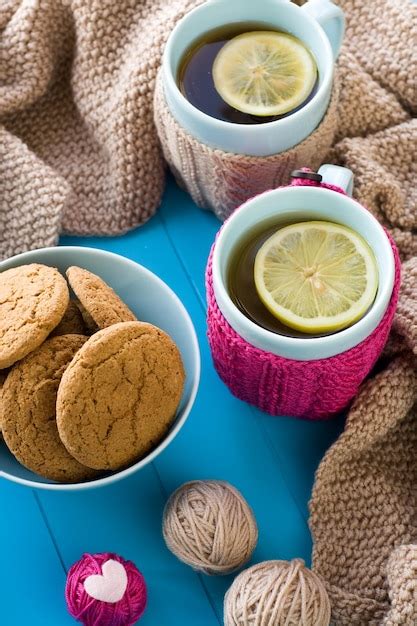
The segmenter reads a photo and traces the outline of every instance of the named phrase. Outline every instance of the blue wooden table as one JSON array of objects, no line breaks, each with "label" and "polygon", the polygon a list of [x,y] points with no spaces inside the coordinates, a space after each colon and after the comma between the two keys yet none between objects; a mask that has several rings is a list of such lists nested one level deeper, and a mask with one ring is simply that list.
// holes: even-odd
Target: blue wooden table
[{"label": "blue wooden table", "polygon": [[302,557],[309,564],[312,544],[308,526],[308,504],[315,470],[324,452],[342,429],[342,418],[326,423],[312,423],[286,418],[272,418],[234,398],[219,379],[213,367],[206,338],[204,272],[206,259],[219,224],[214,216],[197,208],[186,194],[170,180],[159,213],[145,225],[125,236],[105,239],[64,237],[62,243],[103,248],[126,256],[146,266],[168,283],[184,302],[195,324],[202,352],[202,372],[200,390],[188,422],[170,447],[153,463],[131,478],[106,488],[74,493],[36,491],[0,480],[0,521],[1,555],[0,578],[1,624],[5,626],[69,626],[75,623],[67,613],[63,594],[67,569],[85,552],[114,551],[135,562],[145,576],[149,590],[148,609],[139,624],[143,626],[217,626],[222,623],[223,595],[234,577],[209,577],[197,574],[177,560],[165,547],[161,533],[162,511],[168,495],[184,481],[209,478],[228,480],[241,490],[253,508],[259,525],[259,543],[253,558],[254,562],[268,559]]}]

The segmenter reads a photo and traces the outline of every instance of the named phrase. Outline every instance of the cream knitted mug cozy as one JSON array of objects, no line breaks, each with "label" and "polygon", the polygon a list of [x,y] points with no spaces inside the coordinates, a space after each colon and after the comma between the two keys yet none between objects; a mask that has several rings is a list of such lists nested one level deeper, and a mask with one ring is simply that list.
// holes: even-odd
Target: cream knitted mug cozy
[{"label": "cream knitted mug cozy", "polygon": [[231,153],[205,145],[187,132],[174,118],[167,105],[164,93],[161,73],[158,73],[154,101],[154,117],[164,156],[179,184],[188,191],[197,205],[203,208],[212,209],[221,220],[226,219],[235,209],[247,200],[265,191],[289,182],[291,171],[307,164],[314,169],[318,169],[333,143],[337,125],[338,86],[335,82],[329,107],[321,123],[304,141],[287,151],[272,156],[258,157]]}]

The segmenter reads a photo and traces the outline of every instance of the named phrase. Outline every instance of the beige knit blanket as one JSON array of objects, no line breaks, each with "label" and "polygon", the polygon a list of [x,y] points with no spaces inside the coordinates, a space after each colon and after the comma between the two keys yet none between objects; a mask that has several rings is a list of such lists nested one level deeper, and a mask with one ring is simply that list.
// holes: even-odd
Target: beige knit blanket
[{"label": "beige knit blanket", "polygon": [[0,0],[0,259],[28,249],[54,244],[60,231],[86,235],[123,233],[147,220],[159,206],[164,185],[164,166],[153,122],[152,100],[155,78],[164,44],[175,23],[197,1],[187,0]]},{"label": "beige knit blanket", "polygon": [[403,257],[403,278],[399,306],[389,344],[379,366],[382,371],[364,385],[348,415],[345,431],[325,456],[318,469],[310,509],[310,525],[314,541],[313,564],[315,570],[325,581],[331,600],[333,621],[336,626],[415,626],[417,622],[417,206],[417,128],[415,116],[417,108],[417,7],[409,0],[339,0],[348,17],[346,40],[339,64],[341,79],[338,140],[331,155],[334,161],[352,168],[356,179],[356,195],[392,233]]}]

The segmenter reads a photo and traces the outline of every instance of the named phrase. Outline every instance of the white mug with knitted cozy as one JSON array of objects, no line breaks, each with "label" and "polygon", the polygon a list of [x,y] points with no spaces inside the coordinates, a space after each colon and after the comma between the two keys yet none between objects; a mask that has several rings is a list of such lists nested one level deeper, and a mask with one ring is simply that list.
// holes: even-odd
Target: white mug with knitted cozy
[{"label": "white mug with knitted cozy", "polygon": [[[290,415],[316,419],[325,419],[343,409],[357,393],[359,386],[375,364],[388,337],[397,304],[400,281],[400,265],[398,252],[393,241],[373,215],[350,196],[353,186],[353,176],[351,170],[333,165],[325,165],[318,171],[322,178],[314,181],[301,177],[294,179],[291,185],[268,191],[250,200],[237,209],[222,227],[217,237],[208,262],[206,278],[208,309],[208,336],[214,363],[219,375],[236,396],[274,415]],[[249,232],[263,223],[269,223],[272,218],[287,223],[309,220],[337,222],[352,229],[365,239],[375,255],[379,279],[378,290],[372,306],[362,318],[350,327],[326,336],[307,338],[291,337],[272,332],[258,325],[243,314],[233,301],[228,291],[227,280],[229,264],[239,241]]]},{"label": "white mug with knitted cozy", "polygon": [[[257,156],[274,155],[288,150],[301,142],[314,131],[324,116],[329,104],[332,92],[334,64],[342,42],[344,30],[344,13],[329,0],[309,0],[302,8],[286,0],[210,0],[189,13],[176,25],[167,42],[162,61],[162,82],[168,108],[178,124],[201,143],[227,152]],[[224,25],[241,22],[263,22],[274,28],[291,33],[303,41],[312,52],[318,65],[319,83],[316,94],[305,106],[287,117],[264,124],[246,125],[232,123],[214,118],[193,106],[180,91],[177,84],[177,76],[182,57],[193,42],[206,32]]]},{"label": "white mug with knitted cozy", "polygon": [[[267,192],[251,200],[237,210],[223,226],[215,244],[212,263],[213,287],[217,303],[224,316],[236,331],[249,342],[261,349],[290,359],[301,360],[316,360],[330,357],[350,349],[362,341],[377,327],[385,312],[391,297],[394,283],[394,256],[390,242],[383,228],[371,213],[350,197],[353,189],[353,173],[348,169],[333,165],[323,165],[319,170],[323,182],[342,189],[346,195],[322,187],[302,186],[289,186]],[[226,284],[227,267],[236,245],[243,235],[261,223],[275,217],[288,223],[307,219],[312,220],[335,221],[349,227],[358,233],[367,241],[374,253],[377,262],[380,279],[378,291],[372,307],[362,319],[344,330],[325,336],[310,338],[289,337],[266,330],[251,321],[238,309],[229,296]]]}]

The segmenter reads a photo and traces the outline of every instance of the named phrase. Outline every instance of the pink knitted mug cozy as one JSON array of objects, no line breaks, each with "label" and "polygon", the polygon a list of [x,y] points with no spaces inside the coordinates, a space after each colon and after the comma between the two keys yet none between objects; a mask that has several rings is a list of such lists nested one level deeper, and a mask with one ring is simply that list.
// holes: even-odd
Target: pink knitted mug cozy
[{"label": "pink knitted mug cozy", "polygon": [[[305,361],[294,360],[275,355],[251,345],[232,328],[219,309],[214,294],[212,279],[212,258],[215,242],[212,248],[207,265],[206,276],[208,338],[215,367],[220,377],[235,396],[272,415],[283,415],[316,420],[328,419],[347,407],[358,391],[360,385],[373,367],[381,353],[389,335],[397,304],[400,284],[400,261],[398,251],[393,241],[389,236],[395,259],[395,282],[390,302],[381,322],[367,338],[354,347],[342,353],[325,359]],[[306,185],[321,186],[339,193],[345,193],[335,186],[304,179],[294,179],[291,185]]]}]

